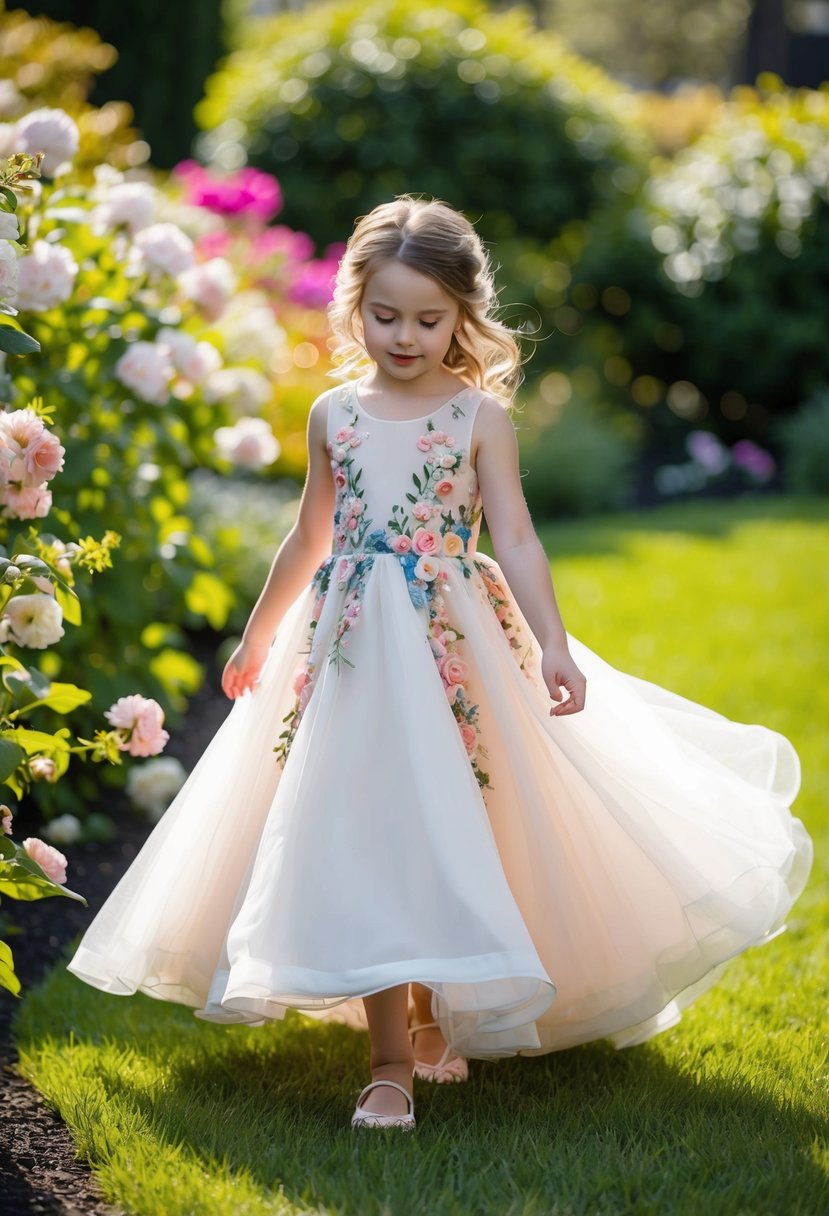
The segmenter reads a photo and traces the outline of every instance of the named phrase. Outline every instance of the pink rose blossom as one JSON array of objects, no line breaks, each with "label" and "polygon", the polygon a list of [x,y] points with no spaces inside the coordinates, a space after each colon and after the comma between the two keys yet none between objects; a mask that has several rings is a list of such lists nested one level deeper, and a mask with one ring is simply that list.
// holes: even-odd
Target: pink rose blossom
[{"label": "pink rose blossom", "polygon": [[353,435],[349,442],[349,447],[353,448],[359,447],[362,442],[362,438],[358,435]]},{"label": "pink rose blossom", "polygon": [[443,445],[446,439],[445,433],[441,431],[433,431],[431,434],[431,439],[434,444]]},{"label": "pink rose blossom", "polygon": [[38,865],[52,882],[61,885],[66,882],[66,868],[68,863],[65,855],[55,848],[38,838],[28,838],[22,842],[22,846],[27,855]]},{"label": "pink rose blossom", "polygon": [[455,684],[444,684],[444,688],[447,699],[450,705],[454,703],[457,697],[457,693],[460,685]]},{"label": "pink rose blossom", "polygon": [[391,546],[394,552],[401,554],[410,551],[412,547],[412,539],[405,535],[400,535],[394,537],[391,541]]},{"label": "pink rose blossom", "polygon": [[358,526],[358,522],[357,518],[353,517],[348,520],[346,527],[350,530],[355,530]]},{"label": "pink rose blossom", "polygon": [[477,733],[474,727],[467,723],[462,723],[460,726],[460,733],[468,754],[472,754],[475,750],[477,743]]},{"label": "pink rose blossom", "polygon": [[468,676],[468,665],[464,660],[453,654],[447,654],[445,658],[440,662],[439,667],[441,675],[447,684],[463,684]]},{"label": "pink rose blossom", "polygon": [[455,444],[455,438],[447,435],[444,438],[444,442],[446,446],[453,447]]},{"label": "pink rose blossom", "polygon": [[442,467],[447,469],[452,468],[457,464],[457,458],[453,455],[445,455],[440,460],[440,464]]},{"label": "pink rose blossom", "polygon": [[294,680],[293,685],[293,691],[298,695],[299,695],[311,679],[306,671],[300,671]]},{"label": "pink rose blossom", "polygon": [[299,695],[299,707],[300,712],[304,712],[313,691],[313,684],[309,681],[302,689]]},{"label": "pink rose blossom", "polygon": [[433,656],[437,659],[443,658],[446,654],[446,648],[440,640],[433,636],[429,641]]},{"label": "pink rose blossom", "polygon": [[344,489],[347,483],[347,478],[345,474],[341,469],[337,468],[334,475],[334,481],[337,488]]},{"label": "pink rose blossom", "polygon": [[496,609],[495,615],[499,622],[503,622],[506,618],[507,614],[507,607],[502,605]]},{"label": "pink rose blossom", "polygon": [[431,448],[432,439],[426,435],[419,437],[417,443],[417,447],[420,451],[429,452]]},{"label": "pink rose blossom", "polygon": [[454,487],[454,481],[447,479],[443,479],[435,485],[435,492],[441,496],[445,496],[451,493]]},{"label": "pink rose blossom", "polygon": [[52,503],[52,493],[45,487],[45,482],[43,486],[25,486],[18,489],[10,484],[4,487],[1,492],[5,515],[10,518],[25,519],[43,518],[49,513]]},{"label": "pink rose blossom", "polygon": [[347,426],[340,429],[335,436],[335,442],[338,444],[343,444],[353,436],[354,432],[354,428],[350,426]]},{"label": "pink rose blossom", "polygon": [[118,699],[104,715],[114,728],[130,731],[128,738],[119,742],[119,749],[128,751],[132,756],[146,756],[158,754],[163,748],[169,738],[168,732],[162,729],[164,712],[156,700],[145,698],[138,693]]},{"label": "pink rose blossom", "polygon": [[422,501],[415,503],[412,509],[412,513],[415,518],[421,521],[426,521],[430,519],[432,514],[432,506]]},{"label": "pink rose blossom", "polygon": [[413,539],[413,545],[414,551],[420,554],[433,554],[437,552],[440,546],[440,538],[436,533],[424,528],[418,528],[415,532]]}]

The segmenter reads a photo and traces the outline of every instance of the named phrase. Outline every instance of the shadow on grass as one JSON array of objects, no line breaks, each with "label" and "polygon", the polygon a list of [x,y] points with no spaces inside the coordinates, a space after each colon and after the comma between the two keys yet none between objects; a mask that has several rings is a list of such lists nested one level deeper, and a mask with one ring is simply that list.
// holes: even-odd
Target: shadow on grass
[{"label": "shadow on grass", "polygon": [[[826,1123],[791,1095],[765,1093],[748,1072],[741,1074],[739,1049],[717,1053],[720,1074],[706,1075],[705,1056],[695,1055],[696,1075],[667,1063],[655,1042],[618,1052],[607,1040],[539,1057],[471,1062],[468,1084],[437,1087],[415,1081],[417,1129],[413,1136],[350,1130],[349,1121],[358,1092],[368,1079],[368,1037],[341,1025],[312,1021],[291,1010],[283,1022],[261,1028],[253,1048],[246,1028],[210,1028],[203,1041],[182,1021],[180,1055],[168,1025],[165,1050],[145,1019],[120,1031],[105,1011],[106,1043],[163,1061],[164,1084],[137,1082],[135,1069],[108,1068],[103,1077],[109,1100],[135,1111],[159,1142],[187,1148],[205,1169],[247,1173],[261,1188],[278,1188],[302,1212],[311,1201],[326,1213],[496,1213],[747,1212],[811,1212],[826,1188],[826,1175],[809,1151],[829,1130]],[[73,1029],[74,1044],[95,1043],[99,1036]],[[158,1002],[136,996],[128,1004]]]}]

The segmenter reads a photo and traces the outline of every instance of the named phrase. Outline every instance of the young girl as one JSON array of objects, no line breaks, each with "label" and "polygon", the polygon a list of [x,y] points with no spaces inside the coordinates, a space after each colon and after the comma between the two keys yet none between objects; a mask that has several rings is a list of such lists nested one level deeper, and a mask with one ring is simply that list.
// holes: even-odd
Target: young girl
[{"label": "young girl", "polygon": [[[136,992],[191,1005],[204,1020],[261,1024],[293,1008],[369,1026],[371,1077],[352,1116],[353,1126],[414,1126],[412,1079],[464,1080],[467,1060],[546,1053],[607,1036],[619,1047],[642,1041],[678,1021],[679,1012],[718,977],[727,958],[780,932],[811,868],[811,840],[788,808],[799,787],[798,757],[786,738],[759,725],[741,725],[648,682],[615,670],[564,631],[541,546],[522,495],[514,430],[507,409],[520,367],[515,339],[495,320],[492,275],[480,239],[459,212],[403,195],[358,222],[340,266],[330,318],[343,383],[315,400],[308,420],[308,473],[296,523],[284,541],[222,681],[234,707],[128,871],[91,924],[68,969],[108,992]],[[483,511],[498,562],[476,551]]]}]

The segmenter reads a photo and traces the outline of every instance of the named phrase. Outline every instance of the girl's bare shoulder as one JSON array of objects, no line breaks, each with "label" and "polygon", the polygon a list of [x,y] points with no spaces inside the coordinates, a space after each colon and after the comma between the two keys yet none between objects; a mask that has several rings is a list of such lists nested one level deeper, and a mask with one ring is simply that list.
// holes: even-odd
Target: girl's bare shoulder
[{"label": "girl's bare shoulder", "polygon": [[473,425],[471,457],[474,465],[479,453],[485,449],[502,449],[504,444],[515,443],[515,429],[506,405],[499,399],[485,392],[480,398]]}]

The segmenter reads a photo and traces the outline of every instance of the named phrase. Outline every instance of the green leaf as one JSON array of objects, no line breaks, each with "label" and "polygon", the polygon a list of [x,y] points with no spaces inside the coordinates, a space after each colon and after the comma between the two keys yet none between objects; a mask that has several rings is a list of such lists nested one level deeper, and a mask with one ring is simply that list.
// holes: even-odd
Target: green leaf
[{"label": "green leaf", "polygon": [[18,767],[22,762],[25,756],[23,749],[11,740],[4,738],[0,738],[0,781],[5,781]]},{"label": "green leaf", "polygon": [[62,683],[52,682],[47,694],[23,706],[20,711],[21,715],[38,706],[48,706],[56,712],[62,714],[69,713],[80,705],[88,702],[91,698],[91,693],[70,683]]},{"label": "green leaf", "polygon": [[10,354],[20,356],[40,351],[40,343],[30,336],[22,331],[5,324],[0,324],[0,351]]},{"label": "green leaf", "polygon": [[56,600],[62,611],[64,620],[73,625],[80,625],[82,621],[82,612],[79,598],[73,590],[66,589],[59,583],[54,586]]},{"label": "green leaf", "polygon": [[8,205],[10,212],[16,212],[18,204],[17,197],[13,190],[3,185],[0,189],[0,194]]},{"label": "green leaf", "polygon": [[87,906],[87,901],[84,897],[60,884],[53,883],[32,859],[25,856],[14,861],[0,861],[0,893],[23,902],[30,902],[53,896],[64,896]]},{"label": "green leaf", "polygon": [[0,941],[0,985],[16,996],[20,994],[21,986],[20,981],[15,972],[12,951],[6,942]]}]

